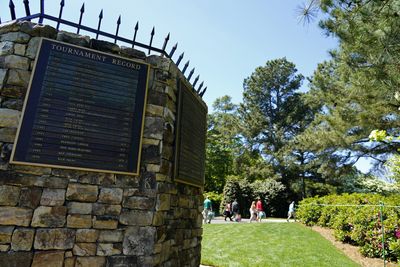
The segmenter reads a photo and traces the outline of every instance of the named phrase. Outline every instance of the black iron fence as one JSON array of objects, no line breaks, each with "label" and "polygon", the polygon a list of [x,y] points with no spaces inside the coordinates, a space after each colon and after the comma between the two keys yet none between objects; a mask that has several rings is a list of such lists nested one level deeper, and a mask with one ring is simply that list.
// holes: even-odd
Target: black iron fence
[{"label": "black iron fence", "polygon": [[[153,40],[155,33],[155,29],[153,26],[148,44],[142,43],[136,40],[137,33],[139,29],[139,22],[137,22],[134,28],[133,38],[129,39],[118,35],[121,23],[121,16],[118,17],[116,24],[116,29],[114,34],[102,31],[101,26],[103,18],[103,10],[100,11],[98,18],[97,28],[92,28],[81,24],[85,11],[85,4],[83,3],[80,11],[80,15],[78,23],[69,21],[62,18],[65,2],[64,0],[61,0],[58,18],[45,13],[45,0],[40,0],[40,13],[31,14],[29,0],[22,0],[24,5],[25,15],[21,17],[17,17],[16,10],[13,0],[9,0],[9,8],[11,20],[24,21],[38,20],[38,24],[43,24],[44,20],[52,21],[56,23],[56,30],[58,31],[62,25],[64,25],[76,28],[76,33],[79,34],[81,30],[87,31],[95,34],[97,39],[102,36],[113,39],[115,44],[118,41],[125,43],[130,44],[132,48],[140,48],[148,51],[148,55],[152,52],[158,53],[163,56],[167,57],[174,61],[178,68],[184,57],[184,52],[180,54],[176,61],[173,60],[173,56],[177,50],[178,44],[177,42],[168,53],[167,51],[167,47],[170,37],[169,33],[165,38],[162,47],[160,48],[153,46]],[[193,88],[200,97],[202,97],[206,91],[207,87],[203,88],[204,82],[201,82],[197,89],[195,87],[201,75],[197,75],[192,83]],[[181,70],[181,71],[184,76],[190,64],[190,60],[188,60]],[[195,71],[194,67],[185,78],[190,82],[191,79]],[[1,16],[0,17],[0,24],[2,23]]]}]

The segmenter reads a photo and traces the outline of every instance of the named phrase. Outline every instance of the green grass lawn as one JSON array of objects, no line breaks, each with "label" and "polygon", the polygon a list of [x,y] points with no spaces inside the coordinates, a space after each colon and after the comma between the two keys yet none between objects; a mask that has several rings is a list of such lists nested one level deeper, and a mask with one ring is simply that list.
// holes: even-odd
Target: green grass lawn
[{"label": "green grass lawn", "polygon": [[324,266],[335,267],[344,267],[359,266],[334,247],[331,243],[315,232],[300,224],[292,223],[233,223],[231,224],[210,224],[204,225],[202,245],[202,264],[220,267],[227,266],[231,267],[236,266],[240,267],[253,266],[265,267],[269,266],[320,267]]}]

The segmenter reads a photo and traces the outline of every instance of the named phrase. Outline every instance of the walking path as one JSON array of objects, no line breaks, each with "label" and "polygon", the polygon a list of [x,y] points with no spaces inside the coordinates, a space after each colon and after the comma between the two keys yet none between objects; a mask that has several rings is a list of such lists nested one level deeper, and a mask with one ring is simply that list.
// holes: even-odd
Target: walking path
[{"label": "walking path", "polygon": [[[228,217],[226,221],[224,221],[224,217],[214,217],[216,218],[212,219],[211,224],[221,224],[234,223],[238,223],[234,221],[230,221]],[[269,218],[265,219],[262,219],[261,223],[270,223],[277,222],[281,223],[283,222],[287,222],[286,219],[280,218]],[[242,219],[240,223],[249,223],[249,219]],[[291,218],[290,222],[294,222],[293,218],[292,220]],[[259,223],[254,221],[253,221],[252,223]]]}]

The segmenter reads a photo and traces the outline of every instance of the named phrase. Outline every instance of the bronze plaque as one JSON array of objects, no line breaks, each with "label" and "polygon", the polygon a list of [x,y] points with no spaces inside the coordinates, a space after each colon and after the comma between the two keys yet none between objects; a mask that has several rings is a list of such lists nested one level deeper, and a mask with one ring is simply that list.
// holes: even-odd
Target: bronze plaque
[{"label": "bronze plaque", "polygon": [[42,39],[25,102],[20,125],[11,158],[11,163],[29,165],[137,175],[139,171],[142,134],[143,130],[144,112],[146,100],[149,65],[144,63],[89,49],[47,39]]},{"label": "bronze plaque", "polygon": [[192,89],[184,85],[182,81],[180,81],[179,90],[178,112],[177,127],[176,132],[177,136],[176,141],[174,180],[180,182],[200,187],[204,187],[205,165],[205,147],[207,124],[207,107],[195,93]]}]

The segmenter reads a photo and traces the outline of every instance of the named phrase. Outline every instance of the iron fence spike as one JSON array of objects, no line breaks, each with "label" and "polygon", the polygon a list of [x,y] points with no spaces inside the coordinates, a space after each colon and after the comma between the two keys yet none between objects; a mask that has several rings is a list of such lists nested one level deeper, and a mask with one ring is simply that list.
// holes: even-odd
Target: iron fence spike
[{"label": "iron fence spike", "polygon": [[199,79],[200,75],[197,75],[197,76],[194,81],[193,86],[194,89],[195,87],[195,86]]},{"label": "iron fence spike", "polygon": [[121,22],[121,15],[120,15],[117,21],[117,26],[115,36],[114,43],[118,42],[117,41],[118,34]]},{"label": "iron fence spike", "polygon": [[195,69],[194,67],[190,72],[188,77],[187,79],[189,82],[191,78],[194,73]]},{"label": "iron fence spike", "polygon": [[84,12],[85,12],[85,3],[83,3],[81,8],[80,11],[80,16],[78,25],[77,30],[77,34],[79,34],[80,30],[80,28]]},{"label": "iron fence spike", "polygon": [[199,94],[200,97],[204,97],[203,96],[207,89],[207,87],[205,87],[203,91]]},{"label": "iron fence spike", "polygon": [[12,0],[9,1],[9,7],[12,21],[13,20],[17,19],[16,18],[15,10],[15,6]]},{"label": "iron fence spike", "polygon": [[98,38],[100,29],[102,20],[103,18],[103,9],[102,9],[99,15],[99,19],[97,31],[96,36],[96,41]]},{"label": "iron fence spike", "polygon": [[176,63],[177,68],[178,67],[180,63],[184,56],[184,51],[179,57]]},{"label": "iron fence spike", "polygon": [[184,66],[183,71],[182,69],[182,74],[184,74],[188,67],[190,63],[190,60],[188,60]]},{"label": "iron fence spike", "polygon": [[139,23],[137,20],[137,22],[134,29],[135,30],[132,44],[132,49],[133,49],[135,44],[138,28],[139,30]]},{"label": "iron fence spike", "polygon": [[56,28],[57,32],[59,30],[60,22],[62,16],[64,5],[65,5],[64,0],[62,0],[60,3],[60,8],[59,15]]},{"label": "iron fence spike", "polygon": [[171,50],[169,56],[169,58],[173,58],[172,57],[176,50],[178,45],[178,43],[176,43]]},{"label": "iron fence spike", "polygon": [[170,34],[169,32],[165,39],[163,46],[161,50],[165,53],[165,50],[168,42],[170,38]]},{"label": "iron fence spike", "polygon": [[203,86],[204,82],[205,81],[202,81],[197,90],[197,93],[199,93]]},{"label": "iron fence spike", "polygon": [[149,55],[151,51],[152,43],[155,32],[155,28],[153,25],[153,28],[151,32],[151,36],[149,45],[148,54]]},{"label": "iron fence spike", "polygon": [[[24,0],[23,2],[24,4],[26,16],[30,16],[31,15],[30,11],[29,0]],[[30,20],[31,19],[27,20],[30,21]]]}]

